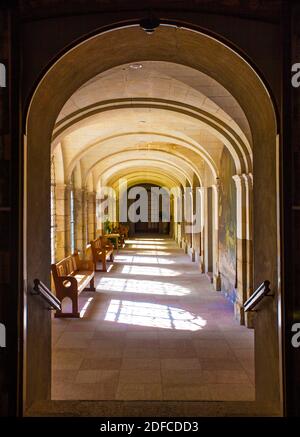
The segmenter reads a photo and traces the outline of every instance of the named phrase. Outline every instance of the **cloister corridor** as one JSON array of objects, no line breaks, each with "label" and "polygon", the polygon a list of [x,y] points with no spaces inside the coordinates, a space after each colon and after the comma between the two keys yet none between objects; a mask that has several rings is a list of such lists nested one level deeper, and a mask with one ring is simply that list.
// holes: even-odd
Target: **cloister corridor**
[{"label": "cloister corridor", "polygon": [[233,304],[220,292],[215,291],[207,276],[201,273],[197,264],[171,239],[162,235],[148,235],[128,240],[126,246],[117,253],[114,261],[105,273],[96,273],[96,292],[82,292],[79,297],[81,319],[52,319],[52,400],[169,400],[254,401],[254,330],[241,326],[233,317]]},{"label": "cloister corridor", "polygon": [[[150,37],[139,25],[118,28],[87,39],[64,54],[43,79],[31,103],[26,129],[28,188],[26,218],[27,281],[35,288],[25,295],[24,330],[27,334],[25,383],[27,405],[35,411],[66,411],[71,414],[127,414],[138,408],[140,413],[150,404],[157,404],[150,414],[174,414],[173,405],[185,414],[203,413],[208,401],[211,414],[249,413],[249,408],[257,414],[274,409],[276,415],[280,397],[277,301],[274,297],[277,285],[278,235],[276,177],[276,119],[271,97],[259,76],[238,53],[207,34],[161,24]],[[53,317],[37,297],[42,290],[52,303]],[[257,316],[252,307],[253,301],[270,292],[268,299],[263,299]],[[40,186],[36,182],[36,162],[40,162],[39,173],[46,175]],[[60,84],[55,93],[57,101],[48,100],[54,85]],[[51,114],[41,117],[40,107],[49,107]],[[78,68],[78,59],[87,59],[86,68]],[[93,401],[91,411],[82,401]],[[43,245],[36,245],[36,234]],[[252,85],[245,91],[245,83]]]}]

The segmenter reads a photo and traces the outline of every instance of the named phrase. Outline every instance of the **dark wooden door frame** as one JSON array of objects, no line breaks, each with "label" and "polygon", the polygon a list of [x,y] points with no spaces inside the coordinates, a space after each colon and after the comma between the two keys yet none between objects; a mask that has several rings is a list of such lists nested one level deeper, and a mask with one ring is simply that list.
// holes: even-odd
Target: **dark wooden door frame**
[{"label": "dark wooden door frame", "polygon": [[[283,222],[281,231],[283,244],[282,250],[283,268],[282,274],[283,284],[283,290],[288,290],[283,295],[283,319],[285,332],[283,349],[284,369],[284,386],[285,414],[291,416],[300,414],[300,383],[297,377],[299,367],[299,350],[292,349],[290,344],[291,332],[291,325],[294,321],[293,312],[298,309],[295,305],[298,293],[296,287],[296,272],[294,266],[297,246],[293,240],[296,235],[298,215],[293,208],[293,190],[297,169],[297,164],[294,160],[294,152],[296,155],[296,143],[293,151],[292,124],[291,114],[293,101],[299,101],[299,90],[293,90],[290,84],[292,53],[291,54],[292,38],[291,19],[296,10],[296,2],[282,2],[285,4],[282,22],[282,41],[283,55],[282,59],[283,79],[283,96],[281,112],[281,129],[282,137],[281,160],[282,164],[281,173],[283,183],[281,187],[281,215]],[[8,89],[11,97],[11,104],[10,109],[12,134],[11,143],[11,173],[15,178],[18,173],[18,183],[11,183],[10,191],[12,206],[11,235],[12,239],[11,256],[12,266],[11,273],[11,295],[9,311],[9,319],[10,323],[8,327],[9,361],[10,365],[7,377],[9,381],[9,399],[7,415],[22,415],[22,345],[23,341],[21,328],[22,324],[22,310],[23,281],[22,260],[23,256],[22,231],[23,226],[22,207],[23,185],[23,166],[22,133],[21,120],[19,74],[20,69],[19,24],[17,10],[9,6],[11,21],[11,49],[12,55]]]},{"label": "dark wooden door frame", "polygon": [[[281,119],[282,144],[281,151],[281,196],[282,202],[281,215],[282,225],[281,229],[282,237],[283,273],[282,277],[283,301],[283,365],[284,379],[283,383],[284,397],[284,412],[286,416],[300,416],[300,380],[299,376],[300,362],[300,348],[294,348],[291,343],[293,323],[300,322],[300,295],[299,290],[300,268],[299,259],[300,237],[300,191],[299,177],[300,169],[299,148],[300,118],[300,88],[293,88],[291,84],[291,66],[300,60],[299,34],[297,41],[296,36],[300,26],[300,11],[299,2],[292,0],[283,2],[282,13],[282,96]],[[298,41],[298,47],[295,46]]]}]

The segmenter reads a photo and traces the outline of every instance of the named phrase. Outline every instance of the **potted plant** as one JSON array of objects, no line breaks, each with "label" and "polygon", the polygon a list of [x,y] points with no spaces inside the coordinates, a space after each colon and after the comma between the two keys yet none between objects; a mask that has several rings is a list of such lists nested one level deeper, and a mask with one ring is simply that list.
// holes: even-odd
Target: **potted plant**
[{"label": "potted plant", "polygon": [[104,222],[104,233],[106,234],[110,234],[112,231],[112,225],[109,219],[107,218]]}]

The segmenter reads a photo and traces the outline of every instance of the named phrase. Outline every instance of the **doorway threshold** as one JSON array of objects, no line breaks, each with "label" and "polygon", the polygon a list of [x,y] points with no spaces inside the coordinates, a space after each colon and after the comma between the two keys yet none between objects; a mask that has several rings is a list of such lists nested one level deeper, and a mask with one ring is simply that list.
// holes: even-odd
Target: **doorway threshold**
[{"label": "doorway threshold", "polygon": [[100,401],[68,400],[50,401],[38,401],[25,411],[24,417],[277,417],[281,414],[276,407],[253,401],[157,401]]}]

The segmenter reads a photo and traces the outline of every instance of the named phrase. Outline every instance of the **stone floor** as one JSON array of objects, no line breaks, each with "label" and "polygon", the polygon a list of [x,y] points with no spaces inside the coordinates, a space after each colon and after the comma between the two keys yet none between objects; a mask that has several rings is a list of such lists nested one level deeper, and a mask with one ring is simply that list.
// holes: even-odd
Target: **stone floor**
[{"label": "stone floor", "polygon": [[172,240],[159,237],[141,237],[131,241],[115,257],[115,262],[107,273],[96,273],[96,293],[84,292],[79,296],[82,319],[53,319],[53,357],[52,400],[165,400],[254,401],[254,364],[253,331],[241,326],[234,320],[232,305],[219,293],[214,291],[206,276],[200,273],[196,265]]}]

